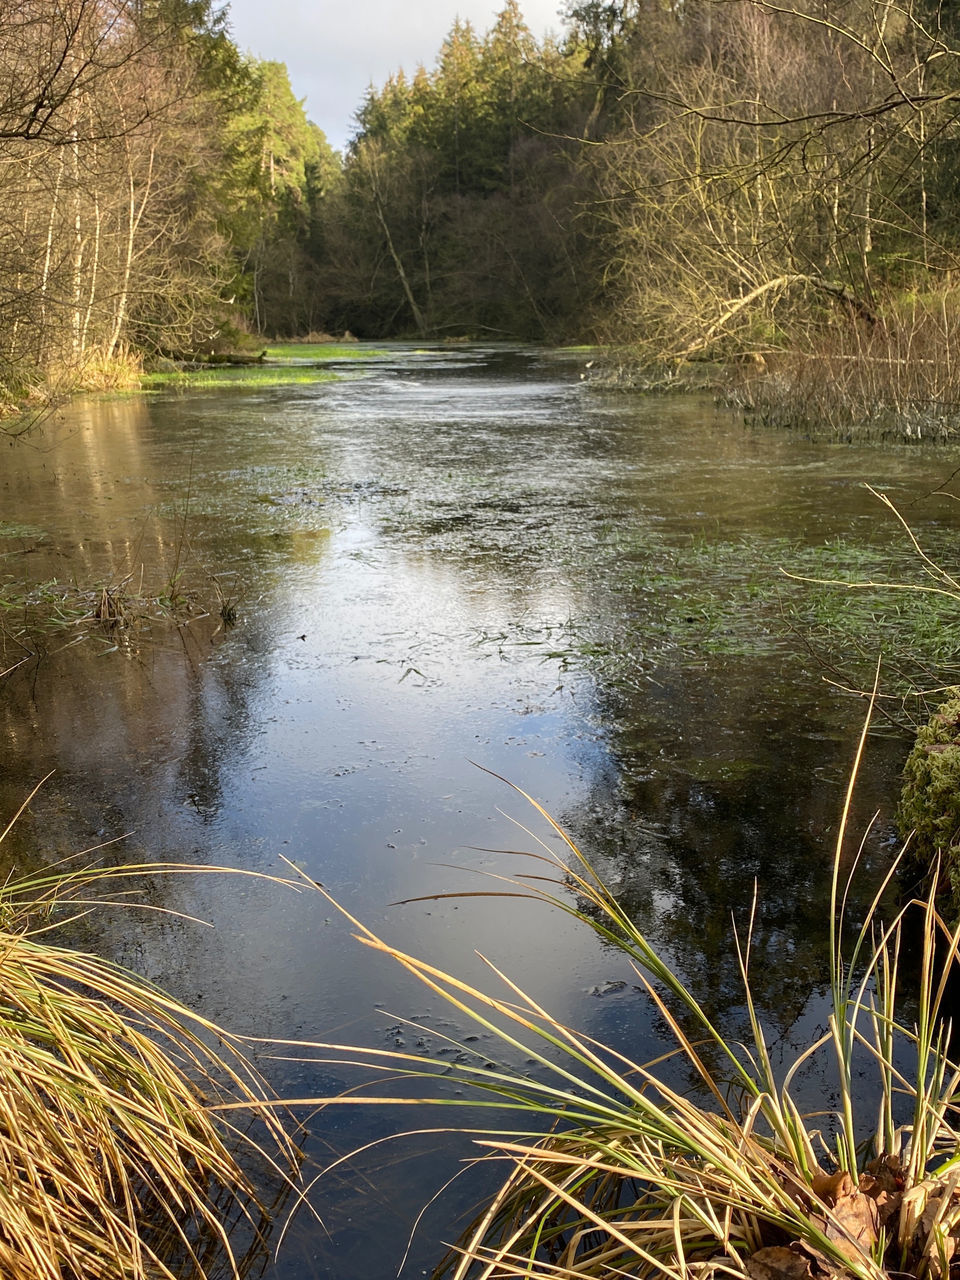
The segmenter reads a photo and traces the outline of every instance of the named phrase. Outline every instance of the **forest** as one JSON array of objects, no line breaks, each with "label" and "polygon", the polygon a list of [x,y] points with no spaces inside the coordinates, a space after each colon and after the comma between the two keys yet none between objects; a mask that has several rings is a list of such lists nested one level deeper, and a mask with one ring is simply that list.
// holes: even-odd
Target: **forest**
[{"label": "forest", "polygon": [[761,0],[592,0],[567,7],[560,38],[535,39],[512,0],[485,34],[456,21],[431,66],[399,71],[360,103],[346,154],[334,153],[294,95],[284,66],[242,55],[230,37],[229,12],[206,0],[13,0],[0,13],[0,133],[7,192],[0,225],[0,378],[8,404],[33,385],[111,385],[145,362],[234,348],[242,341],[350,331],[359,337],[469,337],[607,343],[623,367],[673,377],[679,362],[728,359],[775,365],[779,409],[809,413],[825,394],[887,409],[935,405],[942,418],[959,399],[953,365],[943,354],[956,330],[959,35],[952,10],[931,0],[774,3]]}]

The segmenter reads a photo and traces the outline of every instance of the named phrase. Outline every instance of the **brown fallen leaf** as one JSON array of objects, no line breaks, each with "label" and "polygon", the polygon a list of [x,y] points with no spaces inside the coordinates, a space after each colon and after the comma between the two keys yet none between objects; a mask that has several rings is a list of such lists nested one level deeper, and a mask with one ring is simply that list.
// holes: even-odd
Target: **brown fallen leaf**
[{"label": "brown fallen leaf", "polygon": [[877,1221],[879,1226],[885,1226],[901,1206],[902,1192],[893,1176],[879,1176],[866,1172],[860,1176],[859,1190],[874,1201],[877,1209]]},{"label": "brown fallen leaf", "polygon": [[[850,1273],[843,1271],[838,1271],[838,1266],[835,1260],[829,1258],[820,1250],[810,1243],[802,1240],[793,1241],[793,1247],[799,1250],[814,1263],[814,1275],[818,1277],[827,1277],[831,1280],[837,1280],[838,1276],[846,1276]],[[825,1224],[822,1218],[810,1219],[823,1232]]]},{"label": "brown fallen leaf", "polygon": [[839,1170],[833,1174],[820,1173],[814,1176],[811,1185],[814,1194],[830,1207],[836,1204],[838,1200],[852,1193],[855,1188],[850,1174],[845,1170]]},{"label": "brown fallen leaf", "polygon": [[751,1280],[814,1280],[809,1260],[789,1247],[781,1246],[771,1246],[760,1249],[746,1259],[745,1266]]},{"label": "brown fallen leaf", "polygon": [[888,1193],[900,1192],[904,1190],[905,1178],[901,1156],[895,1153],[881,1155],[871,1161],[866,1167],[866,1174],[861,1177],[871,1175]]},{"label": "brown fallen leaf", "polygon": [[856,1262],[861,1261],[864,1253],[869,1256],[878,1236],[879,1215],[876,1201],[858,1190],[838,1199],[826,1221],[826,1234],[837,1246],[844,1255]]}]

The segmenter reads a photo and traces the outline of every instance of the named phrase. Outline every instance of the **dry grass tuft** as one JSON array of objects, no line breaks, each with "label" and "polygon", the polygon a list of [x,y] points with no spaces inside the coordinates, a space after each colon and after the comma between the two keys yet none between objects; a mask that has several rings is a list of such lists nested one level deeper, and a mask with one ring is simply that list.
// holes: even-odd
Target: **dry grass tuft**
[{"label": "dry grass tuft", "polygon": [[[491,1116],[490,1128],[469,1128],[483,1155],[504,1167],[501,1187],[440,1268],[457,1280],[563,1280],[625,1276],[656,1280],[727,1276],[764,1280],[885,1280],[892,1275],[940,1280],[960,1253],[960,1146],[956,1115],[960,1072],[947,1057],[948,1028],[941,1015],[947,972],[956,962],[960,933],[945,932],[931,897],[922,903],[921,983],[912,1024],[897,1015],[901,938],[910,906],[886,922],[878,910],[890,876],[879,889],[866,921],[847,932],[848,888],[838,870],[848,861],[840,828],[831,897],[831,1010],[825,1033],[788,1065],[776,1068],[750,992],[750,926],[740,948],[744,1001],[752,1029],[749,1044],[727,1042],[682,980],[663,962],[565,833],[531,800],[565,848],[561,857],[544,840],[518,875],[494,888],[493,895],[525,896],[575,916],[626,955],[674,1041],[673,1054],[699,1082],[698,1095],[671,1087],[664,1059],[640,1063],[558,1021],[489,961],[494,995],[387,944],[351,917],[361,942],[395,961],[503,1048],[502,1063],[480,1063],[465,1050],[462,1061],[427,1063],[417,1054],[324,1045],[332,1060],[363,1065],[388,1096],[341,1095],[330,1104],[433,1103]],[[792,1093],[797,1074],[814,1059],[822,1060],[835,1110],[803,1115]],[[868,1115],[863,1113],[864,1080],[871,1072],[876,1080]],[[415,1098],[395,1086],[398,1077],[414,1081]],[[509,1064],[534,1062],[532,1072]]]},{"label": "dry grass tuft", "polygon": [[[253,1159],[288,1180],[296,1167],[296,1151],[277,1117],[273,1102],[237,1040],[145,982],[106,960],[53,944],[54,917],[84,914],[100,901],[127,901],[138,878],[159,868],[59,869],[7,883],[0,890],[0,1274],[7,1280],[148,1280],[226,1273],[238,1279],[247,1262],[233,1250],[227,1224],[245,1217],[254,1238],[261,1231],[263,1211],[247,1167]],[[262,1116],[260,1141],[228,1125],[215,1110],[225,1100]]]},{"label": "dry grass tuft", "polygon": [[73,359],[61,359],[49,363],[46,370],[48,393],[54,400],[77,391],[103,392],[136,389],[142,372],[141,356],[122,346],[111,354],[100,348],[91,348]]}]

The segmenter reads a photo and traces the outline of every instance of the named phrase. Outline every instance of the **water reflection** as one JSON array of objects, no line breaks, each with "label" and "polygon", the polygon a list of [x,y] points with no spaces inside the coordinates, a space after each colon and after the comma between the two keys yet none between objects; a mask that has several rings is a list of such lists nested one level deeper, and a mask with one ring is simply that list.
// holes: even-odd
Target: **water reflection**
[{"label": "water reflection", "polygon": [[[469,351],[436,355],[401,352],[362,381],[76,405],[27,449],[6,452],[0,480],[0,574],[39,583],[64,574],[85,585],[132,571],[155,583],[185,562],[194,587],[215,601],[210,575],[226,575],[240,600],[239,625],[226,634],[215,616],[138,632],[115,652],[91,626],[85,643],[62,648],[74,634],[49,635],[2,685],[0,804],[10,814],[36,779],[57,769],[10,840],[18,859],[71,850],[128,833],[126,855],[276,870],[284,853],[392,941],[475,979],[485,973],[476,948],[514,974],[558,1017],[652,1057],[664,1042],[621,958],[599,946],[589,930],[522,903],[424,902],[391,908],[399,899],[478,886],[477,873],[511,871],[510,857],[485,851],[530,843],[499,808],[528,822],[521,802],[471,760],[508,777],[543,801],[570,828],[728,1029],[742,1020],[729,914],[745,917],[758,882],[755,977],[762,1016],[780,1034],[815,1013],[824,960],[828,857],[861,710],[826,688],[785,636],[763,599],[784,547],[840,536],[886,541],[860,479],[892,484],[903,495],[927,492],[954,464],[942,454],[857,452],[751,433],[703,399],[626,401],[585,391],[576,367],[525,353]],[[447,1013],[351,940],[350,927],[316,899],[261,882],[205,880],[160,885],[165,904],[214,923],[213,930],[170,917],[106,917],[98,943],[240,1032],[393,1044],[401,1015],[419,1020],[424,1054],[439,1050],[438,1032],[460,1034]],[[401,1257],[410,1220],[451,1167],[412,1166],[380,1150],[320,1186],[328,1237],[305,1220],[296,1225],[275,1276],[383,1274]],[[759,579],[746,645],[733,606],[676,634],[697,592],[743,581],[742,544]],[[312,1122],[307,1154],[315,1162],[384,1134],[391,1117],[325,1112]],[[868,864],[884,864],[889,782],[902,745],[891,739],[872,748],[857,817],[885,808]],[[303,1095],[344,1087],[348,1076],[333,1066],[264,1062],[279,1086]],[[473,1186],[434,1209],[409,1260],[410,1275],[429,1266]]]}]

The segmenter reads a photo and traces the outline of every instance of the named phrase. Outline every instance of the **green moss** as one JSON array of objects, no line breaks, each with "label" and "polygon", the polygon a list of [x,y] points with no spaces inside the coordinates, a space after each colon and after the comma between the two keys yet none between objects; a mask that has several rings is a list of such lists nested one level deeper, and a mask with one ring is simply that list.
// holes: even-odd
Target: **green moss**
[{"label": "green moss", "polygon": [[960,919],[960,689],[953,689],[953,696],[936,711],[928,723],[920,729],[904,770],[904,782],[897,814],[898,827],[905,837],[912,833],[910,860],[914,868],[922,875],[929,876],[939,856],[943,892],[948,900],[944,904],[945,914],[954,922]]},{"label": "green moss", "polygon": [[305,367],[282,367],[252,366],[222,367],[205,368],[197,371],[159,372],[142,375],[141,380],[141,390],[156,390],[172,388],[201,389],[227,386],[264,388],[323,382],[336,380],[338,375],[333,372]]},{"label": "green moss", "polygon": [[265,355],[268,360],[286,360],[290,359],[318,361],[356,359],[383,358],[391,354],[385,350],[374,349],[354,344],[316,343],[288,343],[266,348]]}]

